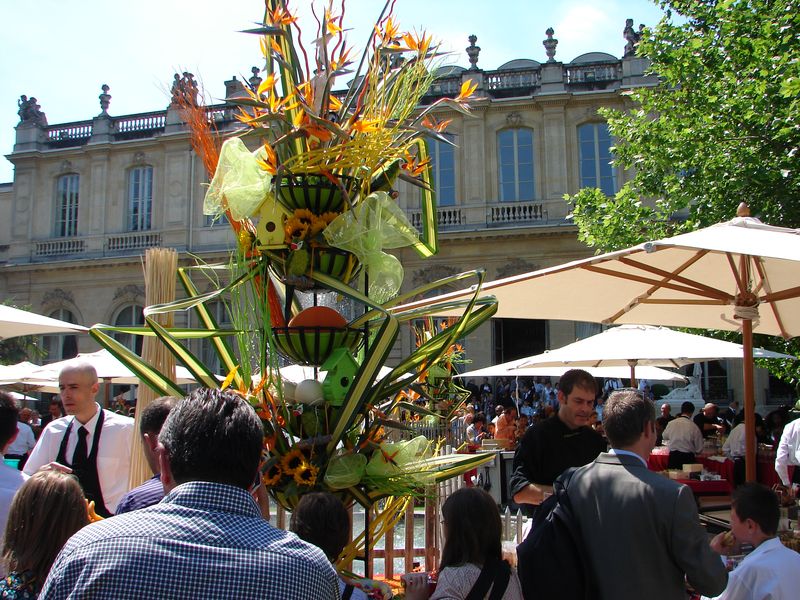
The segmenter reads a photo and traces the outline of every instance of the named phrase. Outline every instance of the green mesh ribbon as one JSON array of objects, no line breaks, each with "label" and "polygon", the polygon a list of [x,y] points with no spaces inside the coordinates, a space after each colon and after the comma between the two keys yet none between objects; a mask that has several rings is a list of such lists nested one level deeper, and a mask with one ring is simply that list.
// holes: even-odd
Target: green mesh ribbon
[{"label": "green mesh ribbon", "polygon": [[325,475],[324,480],[327,486],[332,490],[345,489],[357,485],[361,480],[364,475],[367,459],[363,454],[347,453],[336,455],[330,459]]},{"label": "green mesh ribbon", "polygon": [[371,194],[351,209],[341,214],[328,225],[323,234],[330,245],[353,253],[365,268],[361,273],[362,279],[365,271],[369,276],[369,297],[380,304],[392,299],[399,292],[403,279],[403,269],[398,259],[382,250],[397,248],[414,244],[418,241],[418,233],[408,220],[403,212],[386,192],[376,192]]},{"label": "green mesh ribbon", "polygon": [[252,154],[239,137],[226,140],[222,146],[217,169],[208,189],[204,200],[203,211],[205,215],[219,215],[229,210],[233,219],[239,221],[254,215],[260,206],[271,193],[270,189],[272,177],[258,164],[258,160],[264,158],[261,147]]}]

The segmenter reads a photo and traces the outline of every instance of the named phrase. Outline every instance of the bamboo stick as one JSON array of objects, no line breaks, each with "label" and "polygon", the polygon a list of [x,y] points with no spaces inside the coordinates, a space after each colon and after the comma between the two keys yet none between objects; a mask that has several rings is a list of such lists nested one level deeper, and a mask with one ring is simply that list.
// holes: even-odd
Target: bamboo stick
[{"label": "bamboo stick", "polygon": [[[160,248],[146,249],[144,263],[145,291],[145,301],[147,306],[171,302],[175,299],[177,264],[177,253],[174,249]],[[152,476],[152,472],[145,458],[139,428],[141,412],[157,397],[157,393],[145,385],[139,385],[137,395],[137,403],[135,421],[135,432],[133,437],[129,483],[131,488],[136,487]],[[162,342],[155,337],[147,336],[143,342],[142,357],[146,363],[156,368],[168,377],[175,379],[175,358]],[[158,315],[154,318],[162,325],[170,328],[173,324],[172,314]]]}]

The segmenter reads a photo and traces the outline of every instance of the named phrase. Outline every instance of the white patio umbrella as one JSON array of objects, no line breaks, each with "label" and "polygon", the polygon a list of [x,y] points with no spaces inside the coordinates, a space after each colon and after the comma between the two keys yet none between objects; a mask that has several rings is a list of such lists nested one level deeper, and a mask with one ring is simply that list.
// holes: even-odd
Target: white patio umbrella
[{"label": "white patio umbrella", "polygon": [[38,335],[68,332],[85,332],[89,330],[82,326],[55,319],[27,311],[4,305],[0,305],[0,339],[7,339],[15,337],[30,335]]},{"label": "white patio umbrella", "polygon": [[[712,338],[682,332],[663,327],[644,325],[621,325],[562,347],[530,357],[519,363],[518,368],[560,366],[586,368],[590,367],[627,366],[630,371],[624,377],[629,377],[634,385],[637,378],[651,379],[642,370],[645,365],[665,367],[678,367],[689,364],[725,358],[742,358],[744,353],[743,345]],[[757,348],[752,351],[756,358],[796,359],[793,356]]]},{"label": "white patio umbrella", "polygon": [[[491,282],[482,287],[480,296],[494,296],[500,301],[496,317],[576,320],[616,324],[632,323],[741,331],[743,342],[747,480],[755,479],[754,407],[752,333],[757,332],[789,338],[800,335],[800,230],[770,226],[750,217],[745,205],[734,219],[707,228],[558,266]],[[470,295],[467,290],[394,308],[399,311],[432,303],[465,299]]]},{"label": "white patio umbrella", "polygon": [[[576,367],[566,366],[521,367],[520,365],[532,357],[528,357],[459,374],[459,378],[504,376],[509,377],[532,377],[547,376],[560,377],[567,371]],[[685,381],[686,377],[678,373],[657,367],[649,366],[642,366],[637,368],[637,374],[642,378],[655,381]],[[630,369],[626,366],[602,366],[596,367],[586,366],[582,368],[595,377],[602,378],[622,379],[630,377]]]},{"label": "white patio umbrella", "polygon": [[[31,385],[40,385],[44,391],[54,390],[58,392],[58,377],[61,370],[66,366],[80,362],[90,363],[97,371],[98,379],[106,383],[126,385],[136,385],[140,383],[138,377],[122,363],[107,351],[104,349],[93,353],[80,353],[76,357],[62,361],[51,363],[29,373],[27,377],[22,378],[19,382]],[[176,384],[181,385],[195,383],[195,380],[186,368],[177,365],[176,370]]]}]

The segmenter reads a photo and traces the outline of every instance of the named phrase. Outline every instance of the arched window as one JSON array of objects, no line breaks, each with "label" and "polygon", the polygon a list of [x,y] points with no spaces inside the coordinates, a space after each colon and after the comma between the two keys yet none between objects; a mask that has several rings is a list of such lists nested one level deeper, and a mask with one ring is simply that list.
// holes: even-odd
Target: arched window
[{"label": "arched window", "polygon": [[79,175],[74,173],[60,176],[57,181],[56,188],[56,192],[54,228],[54,237],[72,237],[77,235],[78,229]]},{"label": "arched window", "polygon": [[[63,333],[65,334],[58,334],[42,336],[42,348],[45,352],[44,363],[50,363],[75,357],[78,353],[77,338],[75,334]],[[49,317],[64,321],[71,323],[77,323],[76,319],[72,312],[65,308],[61,308],[49,314]]]},{"label": "arched window", "polygon": [[127,226],[129,231],[143,231],[151,229],[152,221],[153,175],[153,169],[150,165],[130,169],[128,176],[128,221]]},{"label": "arched window", "polygon": [[617,192],[615,169],[611,163],[613,156],[611,151],[612,141],[607,125],[603,123],[584,124],[578,128],[580,171],[580,188],[589,187],[598,188],[609,197]]},{"label": "arched window", "polygon": [[[114,326],[121,327],[140,326],[144,325],[143,307],[140,305],[132,304],[125,306],[119,310],[114,320]],[[142,349],[143,337],[126,333],[116,332],[112,335],[116,340],[136,353],[141,356]]]},{"label": "arched window", "polygon": [[[229,373],[222,373],[222,368],[219,358],[211,339],[204,339],[201,341],[200,354],[200,358],[205,366],[213,373],[227,376]],[[211,313],[219,328],[223,329],[229,328],[232,324],[228,310],[224,302],[218,301],[206,303],[206,308]],[[235,347],[234,338],[222,338],[228,340],[228,343]]]},{"label": "arched window", "polygon": [[[434,138],[427,138],[428,149],[431,161],[437,204],[441,206],[454,206],[456,202],[455,157],[454,146]],[[452,134],[442,134],[451,141],[455,138]]]},{"label": "arched window", "polygon": [[499,178],[499,191],[500,201],[530,201],[534,199],[534,163],[533,130],[528,128],[514,128],[501,130],[497,135]]}]

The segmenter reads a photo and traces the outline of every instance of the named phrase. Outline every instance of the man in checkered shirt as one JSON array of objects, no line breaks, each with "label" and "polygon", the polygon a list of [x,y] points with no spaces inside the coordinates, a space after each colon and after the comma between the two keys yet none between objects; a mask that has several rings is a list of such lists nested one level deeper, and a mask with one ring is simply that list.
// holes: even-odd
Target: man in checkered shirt
[{"label": "man in checkered shirt", "polygon": [[86,526],[69,540],[54,563],[40,595],[41,599],[70,598],[113,599],[261,598],[274,600],[339,599],[338,577],[321,549],[300,540],[294,534],[278,530],[265,521],[248,491],[256,477],[262,446],[263,428],[252,407],[242,397],[227,391],[199,389],[172,410],[159,435],[158,454],[162,480],[167,494],[161,503]]}]

